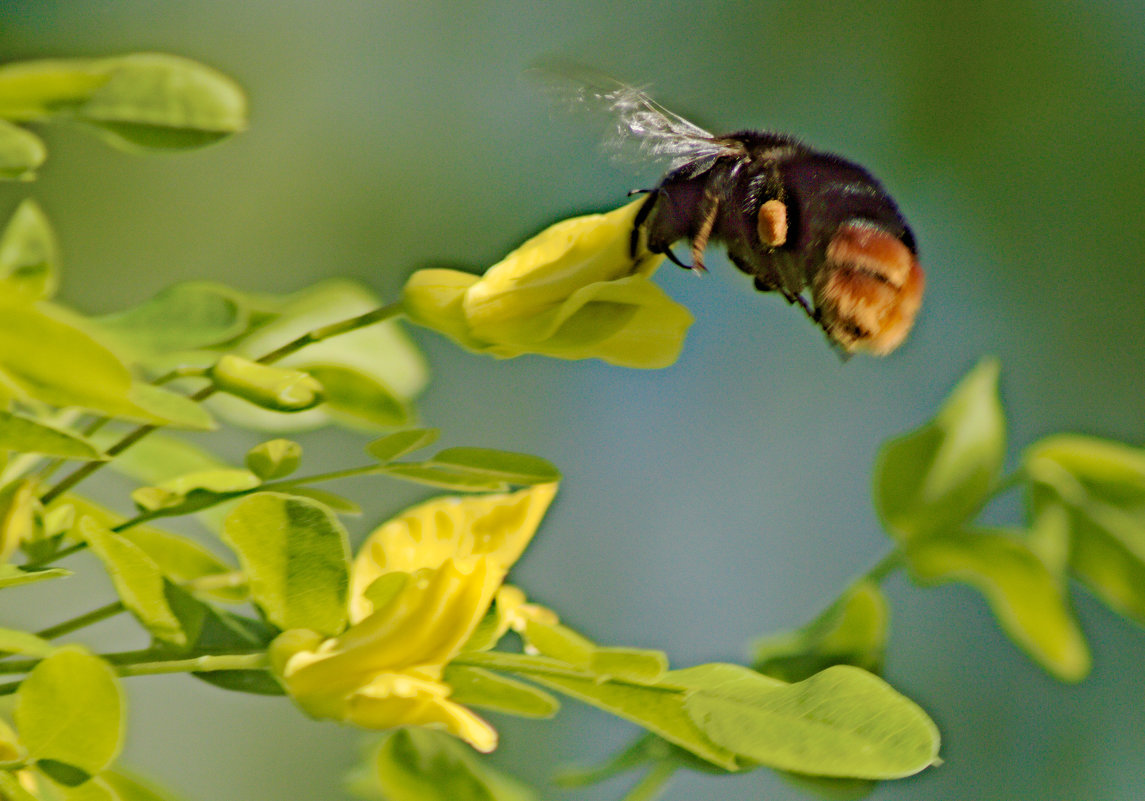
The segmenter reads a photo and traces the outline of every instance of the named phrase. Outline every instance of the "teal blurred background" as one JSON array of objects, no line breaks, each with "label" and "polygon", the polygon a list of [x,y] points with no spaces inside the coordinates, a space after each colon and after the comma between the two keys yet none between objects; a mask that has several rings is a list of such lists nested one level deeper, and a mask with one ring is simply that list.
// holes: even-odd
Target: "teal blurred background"
[{"label": "teal blurred background", "polygon": [[[482,269],[550,221],[624,203],[626,190],[656,182],[656,165],[627,172],[599,155],[591,133],[553,114],[520,77],[531,61],[546,54],[576,58],[636,82],[652,82],[658,99],[713,130],[776,127],[867,165],[889,188],[915,229],[928,279],[926,301],[912,338],[891,358],[839,361],[816,330],[779,299],[756,294],[720,253],[702,281],[665,267],[661,284],[697,316],[679,363],[656,373],[528,357],[501,363],[462,352],[434,334],[415,330],[436,371],[421,413],[449,442],[534,451],[555,461],[567,475],[560,499],[513,579],[600,643],[666,648],[675,665],[744,658],[752,637],[803,623],[888,549],[868,498],[870,465],[880,441],[924,420],[955,381],[984,354],[1001,358],[1012,455],[1041,435],[1067,429],[1139,442],[1145,437],[1145,59],[1145,11],[1133,2],[756,2],[379,2],[70,0],[66,3],[0,0],[0,60],[163,50],[201,60],[238,79],[252,97],[252,129],[221,147],[168,159],[125,156],[72,129],[43,128],[51,153],[39,183],[0,187],[0,216],[29,194],[43,203],[66,249],[63,298],[93,314],[131,306],[177,280],[210,279],[262,291],[290,291],[330,275],[356,277],[392,297],[412,269],[436,263]],[[1145,795],[1145,636],[1079,591],[1077,608],[1095,654],[1094,674],[1074,688],[1049,680],[1000,635],[979,598],[963,588],[919,590],[897,577],[887,583],[894,619],[887,678],[932,713],[944,733],[943,767],[877,789],[873,799],[1130,799]],[[306,720],[284,701],[224,693],[184,677],[131,678],[132,724],[124,763],[194,799],[334,799],[361,737],[356,731]],[[496,719],[504,739],[495,763],[539,783],[560,764],[600,759],[629,740],[631,727],[569,701],[556,723]],[[803,798],[767,770],[733,778],[681,775],[666,799]],[[356,536],[421,494],[375,481],[344,487],[368,507]],[[362,439],[337,432],[302,439],[315,469],[354,461]],[[7,622],[54,622],[92,600],[30,593],[35,603],[2,612]],[[543,791],[545,798],[614,799],[625,791],[621,780],[585,791]],[[92,630],[138,648],[130,626]],[[235,455],[257,440],[252,437],[207,442]],[[1017,519],[1014,503],[991,511],[999,521]]]}]

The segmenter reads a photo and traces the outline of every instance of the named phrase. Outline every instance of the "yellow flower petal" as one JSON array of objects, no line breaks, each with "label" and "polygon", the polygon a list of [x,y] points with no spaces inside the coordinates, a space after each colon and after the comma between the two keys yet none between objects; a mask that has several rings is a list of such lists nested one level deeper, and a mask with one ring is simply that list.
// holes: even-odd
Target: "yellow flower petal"
[{"label": "yellow flower petal", "polygon": [[384,606],[337,637],[321,640],[311,632],[286,631],[271,644],[271,664],[284,687],[299,705],[313,716],[343,718],[345,700],[382,674],[416,671],[431,679],[437,679],[445,664],[458,653],[486,612],[504,576],[504,569],[485,556],[459,563],[450,559],[438,568],[427,568],[412,574],[403,588]]},{"label": "yellow flower petal", "polygon": [[411,573],[426,567],[437,567],[449,558],[461,561],[480,556],[487,556],[504,572],[515,562],[531,540],[557,490],[557,483],[534,486],[517,492],[472,496],[453,496],[438,498],[408,509],[373,532],[360,549],[352,568],[350,592],[350,616],[352,624],[362,620],[373,612],[373,603],[365,594],[368,587],[380,576],[395,571]]},{"label": "yellow flower petal", "polygon": [[404,296],[413,321],[446,333],[467,348],[504,358],[533,353],[571,359],[594,358],[629,367],[654,368],[669,365],[678,357],[686,332],[692,321],[691,314],[648,280],[665,257],[643,251],[634,259],[630,253],[630,239],[641,200],[606,214],[589,215],[558,222],[522,245],[480,277],[442,270],[419,271],[408,281]]},{"label": "yellow flower petal", "polygon": [[408,280],[403,289],[402,304],[407,317],[413,322],[448,335],[464,346],[474,350],[481,350],[488,344],[476,340],[469,334],[469,325],[462,306],[466,291],[479,280],[479,276],[450,269],[423,269],[415,272]]},{"label": "yellow flower petal", "polygon": [[607,214],[586,215],[557,223],[526,242],[488,270],[480,280],[466,291],[463,305],[468,323],[476,330],[530,317],[561,304],[575,291],[593,283],[615,281],[635,274],[650,275],[664,258],[648,254],[634,262],[630,253],[630,237],[642,199]]},{"label": "yellow flower petal", "polygon": [[381,674],[372,682],[359,690],[348,701],[344,720],[369,729],[383,729],[406,725],[415,725],[442,728],[467,742],[479,751],[489,752],[495,749],[498,741],[498,734],[487,722],[465,707],[447,699],[450,688],[441,682],[424,680],[405,674]]}]

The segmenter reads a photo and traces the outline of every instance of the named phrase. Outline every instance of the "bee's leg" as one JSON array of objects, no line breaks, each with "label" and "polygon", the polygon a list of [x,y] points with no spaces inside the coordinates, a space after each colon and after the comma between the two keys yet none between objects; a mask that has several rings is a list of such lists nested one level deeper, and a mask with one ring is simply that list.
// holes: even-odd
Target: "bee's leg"
[{"label": "bee's leg", "polygon": [[699,228],[691,241],[691,252],[693,264],[691,269],[698,273],[708,272],[703,263],[703,254],[714,226],[719,205],[717,198],[709,192],[704,192],[704,209]]},{"label": "bee's leg", "polygon": [[[694,266],[682,263],[669,247],[664,250],[663,253],[671,262],[684,269],[689,270],[697,270]],[[702,264],[697,272],[701,272],[705,271]]]},{"label": "bee's leg", "polygon": [[640,239],[642,230],[657,201],[660,193],[659,189],[653,190],[639,190],[647,192],[647,197],[638,210],[634,220],[633,226],[630,236],[629,249],[631,258],[636,259],[640,251]]},{"label": "bee's leg", "polygon": [[813,309],[803,295],[798,293],[793,293],[782,287],[778,287],[780,291],[789,304],[798,305],[814,323],[822,327],[821,314],[817,309]]}]

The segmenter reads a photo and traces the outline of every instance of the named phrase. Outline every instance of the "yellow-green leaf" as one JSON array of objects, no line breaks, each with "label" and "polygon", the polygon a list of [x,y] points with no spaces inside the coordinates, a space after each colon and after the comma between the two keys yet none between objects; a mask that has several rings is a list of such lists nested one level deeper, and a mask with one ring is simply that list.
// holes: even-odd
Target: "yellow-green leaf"
[{"label": "yellow-green leaf", "polygon": [[559,702],[551,695],[535,687],[490,671],[457,665],[452,665],[445,668],[444,681],[453,688],[449,698],[459,704],[480,707],[518,716],[534,718],[550,718],[559,710]]},{"label": "yellow-green leaf", "polygon": [[737,665],[707,665],[668,674],[664,681],[690,688],[684,705],[693,722],[715,743],[751,760],[772,767],[811,775],[888,780],[918,773],[936,761],[939,743],[938,729],[922,709],[873,674],[850,666],[834,666],[796,684],[785,684]]},{"label": "yellow-green leaf", "polygon": [[1000,532],[982,530],[950,533],[914,542],[905,550],[911,575],[922,583],[933,584],[955,581],[966,583],[982,593],[1006,634],[1052,675],[1064,681],[1079,681],[1088,673],[1090,666],[1089,650],[1071,611],[1063,580],[1051,573],[1040,559],[1022,541]]},{"label": "yellow-green leaf", "polygon": [[126,538],[103,527],[91,517],[84,517],[79,524],[79,531],[93,552],[104,565],[123,604],[151,634],[158,639],[176,646],[188,645],[189,638],[179,617],[172,607],[169,588],[159,567],[141,548]]},{"label": "yellow-green leaf", "polygon": [[90,774],[96,774],[110,764],[119,752],[122,741],[124,709],[123,695],[111,666],[78,645],[60,647],[37,665],[23,682],[17,692],[14,721],[31,759],[56,761]]},{"label": "yellow-green leaf", "polygon": [[251,597],[273,624],[284,630],[299,628],[330,635],[338,634],[345,626],[347,615],[346,605],[349,582],[349,546],[346,532],[332,512],[316,502],[304,498],[276,493],[262,492],[246,498],[226,517],[222,537],[236,552],[249,580]]},{"label": "yellow-green leaf", "polygon": [[954,389],[934,419],[920,428],[890,441],[883,446],[876,460],[874,476],[874,499],[877,510],[888,533],[903,541],[958,527],[976,514],[988,496],[1000,472],[1005,451],[1005,422],[997,390],[999,367],[995,360],[987,359],[979,363]]},{"label": "yellow-green leaf", "polygon": [[31,180],[35,178],[35,171],[43,164],[47,154],[46,148],[41,139],[30,132],[5,120],[0,119],[0,180]]},{"label": "yellow-green leaf", "polygon": [[[59,257],[56,239],[46,216],[33,200],[29,199],[22,202],[13,214],[0,238],[0,277],[6,281],[5,289],[14,288],[32,298],[38,299],[51,297],[56,289]],[[0,125],[0,172],[4,172],[3,153],[3,129]]]},{"label": "yellow-green leaf", "polygon": [[247,122],[246,98],[240,87],[221,73],[190,60],[165,54],[143,53],[104,60],[98,65],[107,71],[107,79],[81,103],[69,110],[75,118],[97,127],[111,144],[128,149],[161,150],[178,150],[196,148],[217,142],[245,129]]},{"label": "yellow-green leaf", "polygon": [[284,477],[296,471],[301,462],[302,449],[298,443],[284,439],[276,439],[262,443],[249,451],[245,458],[246,465],[262,482]]},{"label": "yellow-green leaf", "polygon": [[90,442],[80,435],[52,427],[32,419],[0,410],[0,450],[9,450],[21,452],[38,453],[65,458],[87,460],[101,460],[105,458],[104,454]]}]

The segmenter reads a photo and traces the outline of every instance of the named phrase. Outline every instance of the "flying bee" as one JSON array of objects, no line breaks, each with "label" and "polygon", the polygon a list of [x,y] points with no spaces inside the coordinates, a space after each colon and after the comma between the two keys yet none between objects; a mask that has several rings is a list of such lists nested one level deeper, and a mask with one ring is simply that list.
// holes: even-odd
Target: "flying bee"
[{"label": "flying bee", "polygon": [[[799,306],[844,353],[866,352],[883,356],[898,347],[907,335],[921,303],[924,281],[913,234],[890,195],[866,169],[837,155],[816,150],[785,134],[747,130],[718,137],[656,103],[643,90],[582,68],[562,65],[534,70],[548,93],[566,106],[606,115],[613,127],[605,142],[619,150],[635,148],[638,157],[666,160],[671,168],[656,187],[647,191],[632,233],[631,249],[634,259],[643,247],[699,274],[706,271],[702,260],[708,243],[723,243],[734,266],[752,277],[759,292],[779,292],[789,303]],[[680,239],[689,242],[691,265],[681,261],[670,247]]]}]

